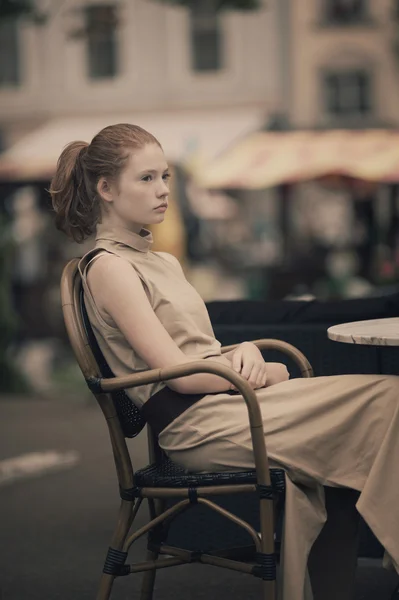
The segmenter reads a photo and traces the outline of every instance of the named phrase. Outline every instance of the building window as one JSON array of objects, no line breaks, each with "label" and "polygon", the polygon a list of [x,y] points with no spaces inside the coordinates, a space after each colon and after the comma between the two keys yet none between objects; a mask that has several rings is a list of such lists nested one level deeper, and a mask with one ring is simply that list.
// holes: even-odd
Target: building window
[{"label": "building window", "polygon": [[372,101],[371,78],[369,72],[359,69],[347,71],[324,74],[324,90],[326,111],[332,116],[341,117],[351,117],[368,116],[372,110]]},{"label": "building window", "polygon": [[340,25],[349,25],[364,21],[367,17],[367,0],[324,0],[325,4],[325,17],[327,22]]},{"label": "building window", "polygon": [[90,78],[95,79],[114,77],[118,74],[118,50],[117,27],[117,9],[115,5],[92,5],[85,7],[86,23],[88,72]]},{"label": "building window", "polygon": [[14,86],[20,84],[20,61],[18,20],[11,18],[0,21],[0,86]]},{"label": "building window", "polygon": [[215,71],[220,69],[222,65],[222,45],[220,19],[219,15],[215,10],[215,3],[211,0],[201,0],[201,3],[196,0],[192,0],[190,4],[191,47],[191,57],[192,67],[194,71]]}]

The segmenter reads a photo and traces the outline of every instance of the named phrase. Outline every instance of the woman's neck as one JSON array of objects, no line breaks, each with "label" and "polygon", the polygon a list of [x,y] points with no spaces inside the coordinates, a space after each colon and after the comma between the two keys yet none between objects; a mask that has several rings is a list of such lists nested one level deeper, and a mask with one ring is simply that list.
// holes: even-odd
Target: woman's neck
[{"label": "woman's neck", "polygon": [[128,231],[133,233],[140,234],[141,230],[143,229],[143,225],[136,223],[122,221],[119,219],[108,217],[104,218],[104,216],[101,221],[101,227],[108,229],[124,229]]}]

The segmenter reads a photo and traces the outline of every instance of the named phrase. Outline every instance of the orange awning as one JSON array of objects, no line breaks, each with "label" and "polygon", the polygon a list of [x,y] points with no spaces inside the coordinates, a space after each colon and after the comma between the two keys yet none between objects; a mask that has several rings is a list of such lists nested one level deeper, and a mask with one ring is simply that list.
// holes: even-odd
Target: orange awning
[{"label": "orange awning", "polygon": [[195,169],[194,176],[198,185],[207,188],[242,188],[255,189],[273,186],[283,183],[307,180],[334,173],[372,181],[393,182],[399,181],[399,130],[330,130],[319,132],[300,131],[290,132],[259,132],[251,134],[233,145],[212,161]]}]

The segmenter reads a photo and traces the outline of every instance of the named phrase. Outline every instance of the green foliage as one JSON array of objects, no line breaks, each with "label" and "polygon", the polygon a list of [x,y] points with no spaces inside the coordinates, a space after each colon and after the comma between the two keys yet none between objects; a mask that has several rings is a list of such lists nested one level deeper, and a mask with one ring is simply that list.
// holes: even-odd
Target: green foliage
[{"label": "green foliage", "polygon": [[0,381],[0,392],[22,392],[27,390],[27,385],[22,375],[17,370],[13,364],[9,354],[9,348],[18,327],[17,317],[11,303],[10,275],[11,271],[11,261],[13,245],[10,233],[10,228],[6,218],[0,214],[0,370],[1,374]]},{"label": "green foliage", "polygon": [[1,331],[0,342],[0,348],[9,343],[16,328],[16,319],[10,301],[9,277],[11,265],[10,262],[11,258],[12,242],[9,232],[10,227],[7,227],[7,222],[4,216],[0,215],[0,327]]},{"label": "green foliage", "polygon": [[34,3],[30,0],[0,0],[0,19],[12,18],[24,15],[28,15],[34,11]]},{"label": "green foliage", "polygon": [[77,398],[90,398],[91,394],[86,385],[81,372],[74,356],[71,354],[63,358],[58,365],[54,366],[51,375],[51,381],[52,389],[57,396],[64,397],[69,396]]}]

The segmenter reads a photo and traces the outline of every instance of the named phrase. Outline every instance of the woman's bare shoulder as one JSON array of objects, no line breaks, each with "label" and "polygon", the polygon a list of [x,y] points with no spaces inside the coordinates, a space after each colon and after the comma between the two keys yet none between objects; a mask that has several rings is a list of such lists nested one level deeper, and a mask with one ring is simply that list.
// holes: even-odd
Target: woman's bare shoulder
[{"label": "woman's bare shoulder", "polygon": [[130,264],[127,260],[117,255],[110,252],[104,252],[98,254],[88,270],[88,278],[95,279],[101,277],[105,274],[115,270],[120,271],[126,271],[127,268],[129,268]]},{"label": "woman's bare shoulder", "polygon": [[109,252],[100,254],[87,271],[87,281],[92,292],[101,291],[103,296],[105,292],[113,290],[117,291],[115,288],[122,286],[129,280],[138,280],[139,278],[135,270],[127,259]]}]

